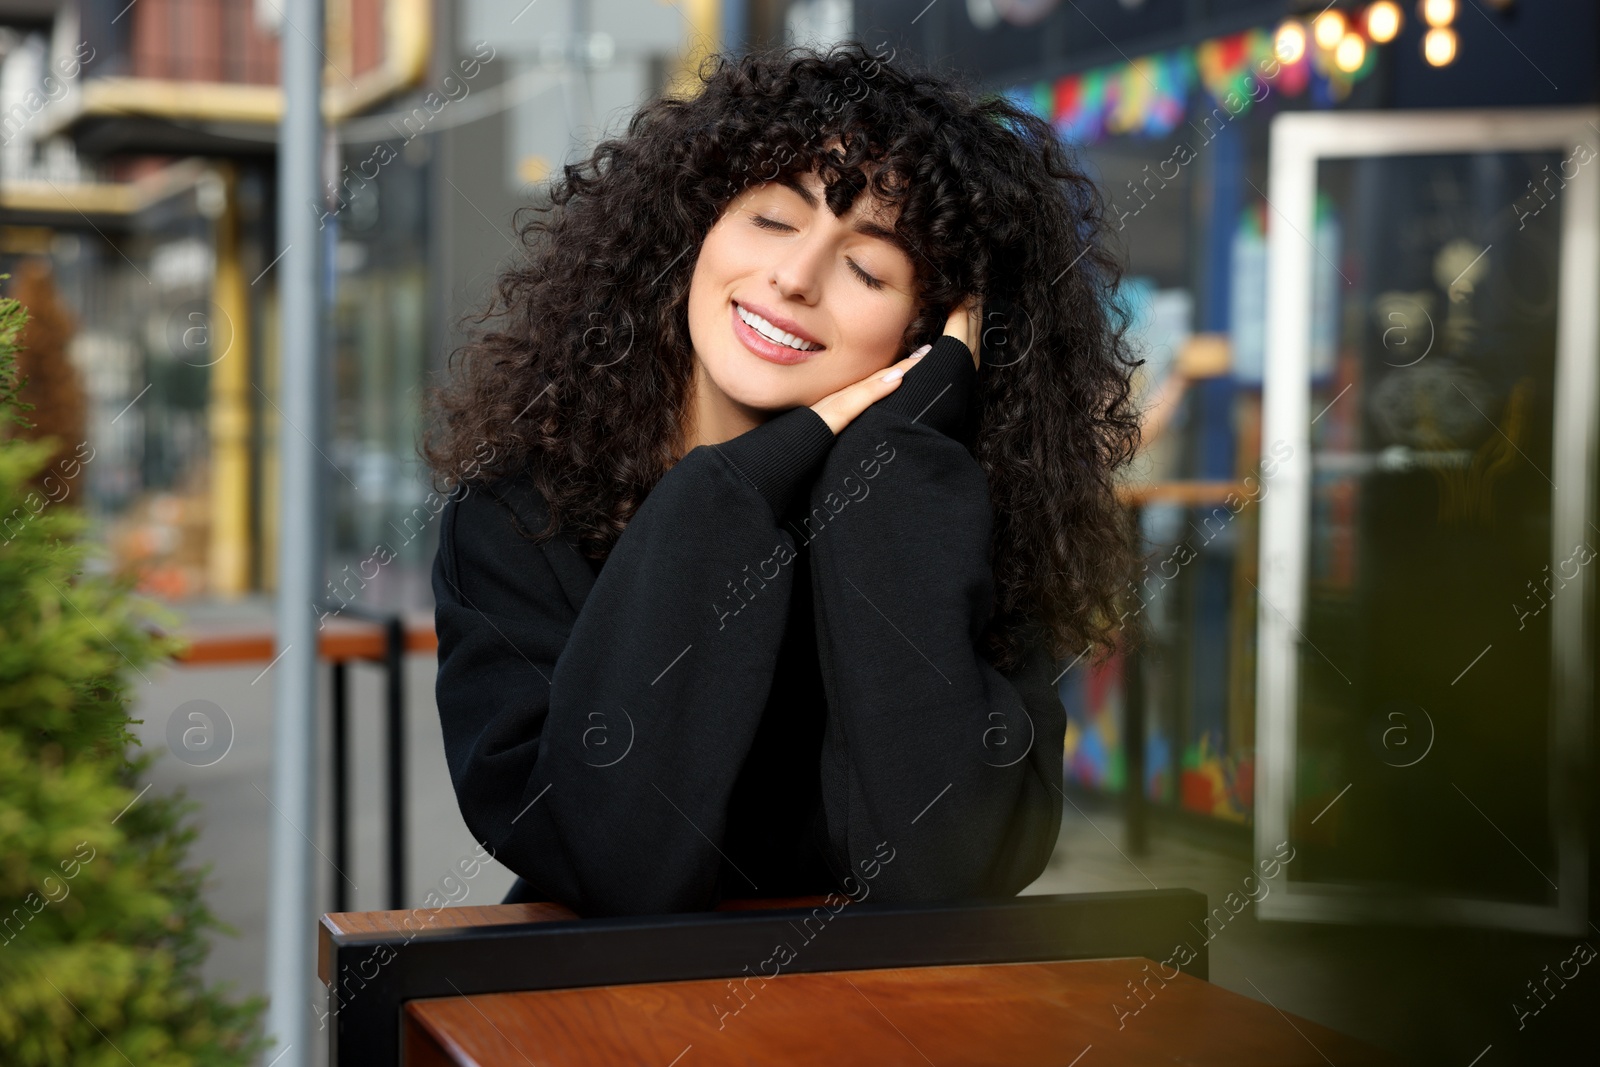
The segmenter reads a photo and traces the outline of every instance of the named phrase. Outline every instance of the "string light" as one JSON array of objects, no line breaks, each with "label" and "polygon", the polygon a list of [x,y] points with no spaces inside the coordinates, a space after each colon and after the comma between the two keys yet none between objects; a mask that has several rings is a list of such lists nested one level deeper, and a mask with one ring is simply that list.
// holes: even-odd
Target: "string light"
[{"label": "string light", "polygon": [[1277,59],[1284,64],[1295,64],[1303,57],[1306,47],[1306,33],[1302,22],[1290,20],[1283,23],[1276,32],[1274,49]]},{"label": "string light", "polygon": [[1319,14],[1313,22],[1313,35],[1316,42],[1321,48],[1329,50],[1335,48],[1344,37],[1346,32],[1346,21],[1342,12],[1330,9]]},{"label": "string light", "polygon": [[1447,65],[1456,57],[1457,41],[1455,33],[1447,27],[1436,26],[1428,31],[1424,38],[1423,49],[1425,58],[1430,65],[1440,67]]},{"label": "string light", "polygon": [[1335,63],[1338,69],[1347,73],[1353,73],[1361,68],[1366,56],[1366,43],[1359,34],[1350,31],[1337,44],[1334,55]]},{"label": "string light", "polygon": [[1367,34],[1373,42],[1381,44],[1393,40],[1401,26],[1402,18],[1400,8],[1390,0],[1380,0],[1367,9],[1365,15],[1365,23]]}]

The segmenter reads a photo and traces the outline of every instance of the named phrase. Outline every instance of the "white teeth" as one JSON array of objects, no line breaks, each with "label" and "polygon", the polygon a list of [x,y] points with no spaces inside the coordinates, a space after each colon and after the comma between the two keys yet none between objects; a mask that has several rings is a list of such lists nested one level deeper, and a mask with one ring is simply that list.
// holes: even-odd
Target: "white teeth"
[{"label": "white teeth", "polygon": [[813,351],[819,349],[820,345],[805,341],[776,327],[760,316],[741,306],[735,305],[740,317],[755,330],[770,340],[801,351]]}]

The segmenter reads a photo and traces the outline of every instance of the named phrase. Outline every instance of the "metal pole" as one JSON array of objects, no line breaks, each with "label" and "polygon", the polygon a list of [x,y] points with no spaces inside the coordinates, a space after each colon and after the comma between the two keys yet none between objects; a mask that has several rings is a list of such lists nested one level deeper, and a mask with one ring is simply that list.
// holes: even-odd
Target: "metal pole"
[{"label": "metal pole", "polygon": [[303,1067],[313,1061],[309,1024],[314,1010],[316,897],[311,837],[316,831],[317,665],[318,635],[312,606],[319,600],[322,564],[321,457],[314,439],[320,430],[320,347],[322,339],[322,243],[319,231],[322,136],[321,96],[324,13],[322,0],[283,0],[281,83],[284,103],[279,140],[278,216],[282,248],[278,271],[280,310],[279,390],[282,419],[277,429],[280,469],[277,620],[278,658],[274,672],[273,804],[267,934],[268,1033],[276,1042],[269,1056],[277,1067]]},{"label": "metal pole", "polygon": [[[1145,628],[1143,613],[1145,607],[1141,596],[1139,610],[1134,614],[1124,658],[1124,735],[1126,778],[1125,785],[1125,848],[1132,855],[1145,855],[1148,851],[1148,807],[1145,789],[1146,777],[1146,704],[1143,643]],[[1136,546],[1143,551],[1142,505],[1134,505],[1128,511]]]},{"label": "metal pole", "polygon": [[722,0],[720,16],[720,34],[722,47],[737,55],[742,55],[747,51],[748,21],[748,10],[749,0]]},{"label": "metal pole", "polygon": [[349,855],[348,752],[348,718],[347,661],[339,658],[331,663],[332,685],[332,760],[331,775],[333,798],[333,863],[336,869],[333,875],[333,912],[349,911],[349,899],[345,881],[337,872],[350,870]]},{"label": "metal pole", "polygon": [[406,836],[406,789],[405,770],[406,754],[404,672],[405,639],[403,618],[397,613],[385,623],[386,643],[385,661],[387,680],[389,835],[389,908],[398,910],[405,908]]}]

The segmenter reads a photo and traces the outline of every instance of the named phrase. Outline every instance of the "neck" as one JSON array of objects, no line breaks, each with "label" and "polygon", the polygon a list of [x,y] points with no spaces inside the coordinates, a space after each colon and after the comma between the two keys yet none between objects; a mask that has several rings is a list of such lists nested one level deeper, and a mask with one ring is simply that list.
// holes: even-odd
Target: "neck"
[{"label": "neck", "polygon": [[722,443],[757,427],[772,417],[772,413],[749,407],[730,399],[708,379],[697,363],[693,381],[693,397],[677,454],[680,458],[694,447]]}]

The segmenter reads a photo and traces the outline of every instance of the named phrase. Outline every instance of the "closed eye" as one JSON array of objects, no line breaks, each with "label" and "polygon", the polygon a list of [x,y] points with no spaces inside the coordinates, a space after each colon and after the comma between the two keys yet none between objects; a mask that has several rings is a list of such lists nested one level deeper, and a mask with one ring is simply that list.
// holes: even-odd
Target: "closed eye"
[{"label": "closed eye", "polygon": [[884,282],[867,273],[852,260],[847,259],[853,272],[864,282],[870,287],[874,289],[882,289]]},{"label": "closed eye", "polygon": [[[751,214],[751,219],[753,224],[760,228],[781,231],[793,230],[791,226],[763,216]],[[853,261],[846,258],[853,272],[868,286],[875,289],[881,289],[885,283],[881,280],[869,274]]]}]

